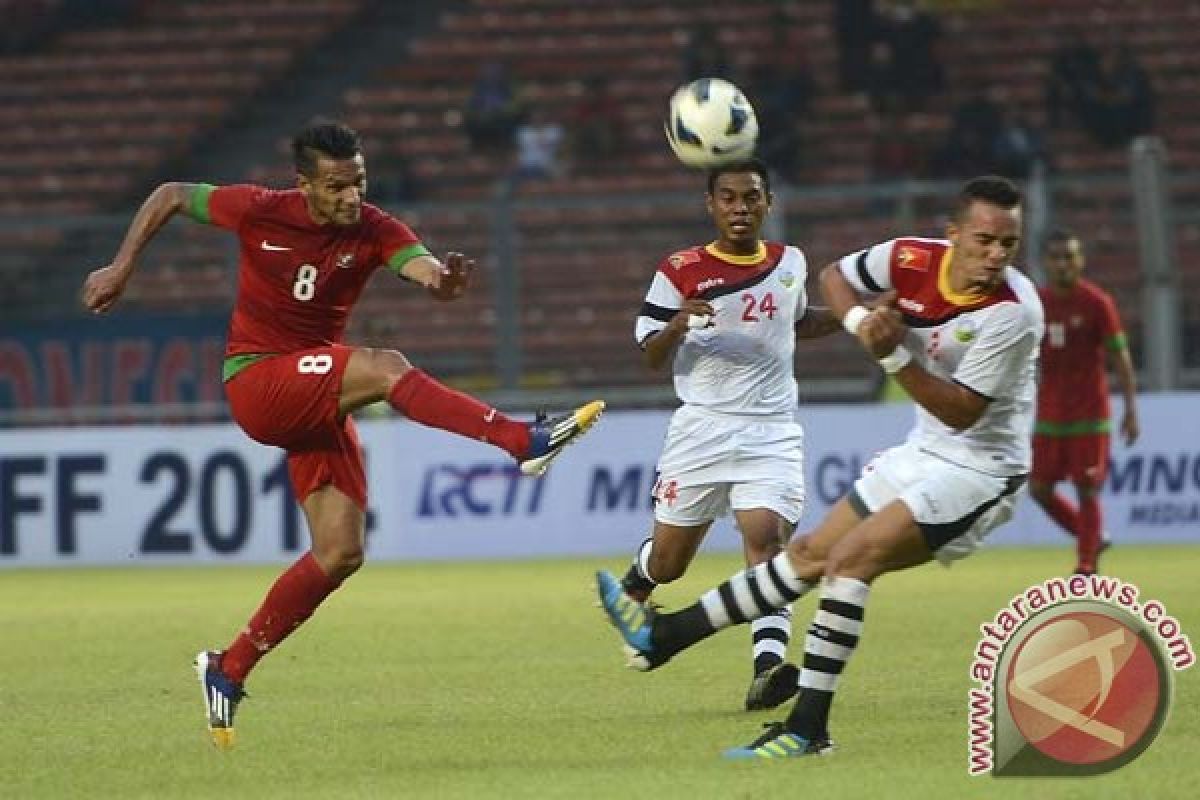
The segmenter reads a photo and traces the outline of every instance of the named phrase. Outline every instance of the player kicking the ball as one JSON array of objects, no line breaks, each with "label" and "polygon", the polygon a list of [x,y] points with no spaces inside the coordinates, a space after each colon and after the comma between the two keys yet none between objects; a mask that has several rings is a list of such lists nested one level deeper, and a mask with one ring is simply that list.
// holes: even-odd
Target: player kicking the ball
[{"label": "player kicking the ball", "polygon": [[[657,585],[681,578],[713,522],[731,511],[743,538],[747,564],[762,564],[780,553],[804,511],[803,429],[797,419],[797,387],[794,375],[795,339],[824,336],[842,329],[828,309],[808,307],[806,287],[808,272],[805,256],[797,247],[760,240],[760,232],[771,206],[769,174],[762,162],[746,161],[710,169],[705,203],[717,235],[716,241],[677,252],[661,261],[636,322],[635,334],[647,365],[656,369],[671,363],[676,391],[683,404],[671,420],[658,466],[652,535],[641,544],[621,584],[630,598],[643,604]],[[753,622],[753,676],[743,705],[748,710],[775,708],[797,692],[798,668],[785,660],[791,633],[790,609],[782,608]]]},{"label": "player kicking the ball", "polygon": [[[1004,178],[984,177],[967,182],[960,193],[944,240],[905,238],[888,241],[844,257],[821,271],[821,286],[833,312],[916,402],[916,425],[905,443],[885,451],[864,468],[861,477],[812,532],[792,537],[784,554],[737,574],[681,612],[663,615],[632,601],[612,574],[597,573],[600,601],[625,642],[632,666],[650,670],[719,630],[768,615],[820,585],[818,609],[806,639],[799,698],[785,722],[772,724],[758,740],[725,753],[730,758],[779,758],[828,753],[832,748],[827,724],[839,677],[859,641],[872,582],[881,575],[937,560],[945,563],[969,555],[989,532],[1010,518],[1029,469],[1037,355],[1043,328],[1043,309],[1034,285],[1010,265],[1021,233],[1020,194]],[[884,294],[892,303],[869,311],[858,303],[861,294]]]},{"label": "player kicking the ball", "polygon": [[93,312],[106,312],[119,300],[143,248],[176,213],[235,232],[240,244],[238,294],[229,329],[223,374],[231,415],[250,437],[287,451],[290,483],[306,515],[313,548],[277,579],[257,611],[225,651],[203,651],[196,658],[213,742],[222,749],[234,743],[234,718],[247,676],[259,660],[308,619],[328,595],[360,567],[364,559],[366,491],[365,469],[351,412],[382,400],[414,421],[492,444],[514,456],[524,474],[541,475],[561,450],[595,423],[605,405],[596,400],[562,416],[528,423],[515,421],[413,367],[400,352],[342,345],[348,314],[374,270],[381,266],[425,288],[439,301],[454,300],[469,285],[474,262],[452,252],[444,263],[431,255],[408,226],[365,201],[366,171],[357,133],[340,123],[318,120],[301,130],[292,143],[298,188],[279,192],[252,185],[163,184],[153,191],[137,212],[112,263],[88,275],[81,300]]}]

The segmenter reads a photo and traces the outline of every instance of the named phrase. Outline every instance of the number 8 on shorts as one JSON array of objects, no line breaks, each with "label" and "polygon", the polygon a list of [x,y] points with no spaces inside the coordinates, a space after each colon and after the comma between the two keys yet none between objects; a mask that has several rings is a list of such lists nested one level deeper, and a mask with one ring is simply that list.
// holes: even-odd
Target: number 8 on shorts
[{"label": "number 8 on shorts", "polygon": [[297,363],[297,372],[301,374],[308,374],[323,375],[329,372],[333,365],[333,359],[331,355],[327,353],[313,354],[306,355],[300,358]]}]

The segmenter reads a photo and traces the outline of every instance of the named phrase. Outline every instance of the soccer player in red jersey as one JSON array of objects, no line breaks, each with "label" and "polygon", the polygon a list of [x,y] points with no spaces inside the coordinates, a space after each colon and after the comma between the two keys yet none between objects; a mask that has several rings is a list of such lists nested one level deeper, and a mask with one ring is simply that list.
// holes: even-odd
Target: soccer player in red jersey
[{"label": "soccer player in red jersey", "polygon": [[[1102,510],[1097,496],[1107,473],[1111,429],[1106,363],[1111,356],[1125,402],[1119,429],[1127,446],[1139,437],[1135,375],[1119,315],[1111,295],[1082,276],[1086,259],[1080,239],[1068,231],[1056,230],[1047,235],[1042,252],[1049,283],[1038,290],[1045,309],[1045,335],[1041,348],[1041,364],[1030,493],[1051,518],[1077,540],[1077,573],[1092,574],[1097,570],[1099,553],[1108,544],[1103,535]],[[1075,485],[1078,498],[1077,508],[1055,490],[1055,484],[1068,479]]]},{"label": "soccer player in red jersey", "polygon": [[562,416],[528,423],[515,421],[469,396],[450,389],[410,364],[401,352],[348,346],[342,343],[347,318],[369,277],[380,265],[429,290],[439,301],[456,299],[467,286],[474,263],[453,252],[444,263],[433,256],[405,224],[365,201],[366,170],[357,133],[342,124],[320,119],[303,128],[292,142],[298,187],[281,192],[256,186],[165,183],[153,191],[137,212],[112,263],[89,274],[82,289],[82,303],[95,313],[108,311],[120,297],[146,244],[177,212],[236,233],[240,246],[237,300],[229,327],[223,378],[232,416],[251,438],[287,450],[290,480],[308,523],[313,547],[277,579],[257,611],[225,651],[201,651],[196,661],[213,741],[221,749],[233,746],[235,714],[247,676],[261,658],[309,618],[326,597],[359,568],[364,561],[366,490],[365,469],[351,412],[382,400],[414,421],[492,444],[514,456],[525,474],[541,475],[560,450],[594,424],[605,404],[596,400]]}]

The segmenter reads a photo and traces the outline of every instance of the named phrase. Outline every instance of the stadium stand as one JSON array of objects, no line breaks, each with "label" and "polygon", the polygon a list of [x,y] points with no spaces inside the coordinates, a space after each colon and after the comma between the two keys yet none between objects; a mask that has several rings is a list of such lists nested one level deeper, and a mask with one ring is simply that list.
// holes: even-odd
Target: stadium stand
[{"label": "stadium stand", "polygon": [[[778,35],[779,4],[763,0],[740,3],[604,0],[569,5],[542,0],[470,0],[443,9],[434,30],[390,54],[366,79],[344,87],[340,107],[330,109],[363,132],[376,183],[394,163],[407,162],[421,189],[420,203],[406,216],[434,248],[466,250],[482,263],[479,285],[466,306],[429,309],[426,298],[385,278],[374,283],[354,322],[357,338],[399,346],[431,368],[466,383],[487,384],[495,370],[497,255],[491,251],[497,220],[511,216],[526,381],[537,385],[656,384],[663,379],[638,368],[630,323],[656,260],[707,235],[700,176],[680,168],[662,142],[661,119],[666,96],[679,81],[687,31],[697,24],[714,25],[739,77]],[[333,30],[365,32],[371,0],[279,0],[254,5],[198,1],[138,4],[138,16],[125,24],[59,34],[34,53],[0,57],[4,117],[20,147],[0,158],[0,179],[22,182],[30,191],[0,201],[0,215],[72,213],[129,206],[152,178],[167,179],[222,122],[243,113],[252,100],[297,77],[289,68],[304,49],[319,48]],[[1191,171],[1200,165],[1200,86],[1196,78],[1198,4],[1187,0],[1140,4],[1014,0],[941,15],[947,87],[914,118],[916,133],[929,146],[945,134],[953,108],[977,90],[997,87],[1038,126],[1045,124],[1042,95],[1045,64],[1064,25],[1075,19],[1119,28],[1153,77],[1173,167]],[[806,120],[800,187],[822,193],[785,203],[787,236],[805,246],[813,269],[852,247],[901,232],[938,233],[941,209],[918,198],[902,212],[869,196],[871,132],[867,98],[837,89],[831,0],[789,4],[785,40],[803,52],[817,86]],[[589,76],[604,75],[621,106],[627,149],[610,165],[519,185],[507,203],[509,156],[474,152],[462,128],[462,108],[482,63],[503,60],[521,85],[523,99],[563,121]],[[1093,239],[1092,266],[1097,278],[1121,293],[1138,281],[1128,184],[1090,176],[1124,176],[1129,158],[1123,150],[1106,151],[1069,126],[1048,132],[1057,174],[1073,180],[1054,192],[1057,221],[1077,227]],[[196,302],[223,305],[230,301],[230,252],[208,231],[179,231],[156,250],[163,255],[139,278],[132,309],[178,303],[182,274],[204,288]],[[847,342],[831,341],[803,350],[800,375],[864,377],[872,369]],[[285,158],[267,151],[246,177],[278,185],[292,183]],[[1200,228],[1180,228],[1181,250],[1189,255],[1200,248]],[[5,260],[0,269],[36,270],[42,261],[25,258]],[[55,243],[55,231],[18,234],[46,249]],[[1125,309],[1137,348],[1139,310]],[[1194,296],[1197,280],[1183,280]]]}]

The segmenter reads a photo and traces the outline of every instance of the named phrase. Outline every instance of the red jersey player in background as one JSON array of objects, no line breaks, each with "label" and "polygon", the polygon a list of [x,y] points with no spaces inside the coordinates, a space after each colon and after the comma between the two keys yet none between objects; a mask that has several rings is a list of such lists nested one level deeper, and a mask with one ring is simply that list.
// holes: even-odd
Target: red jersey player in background
[{"label": "red jersey player in background", "polygon": [[340,123],[317,119],[292,140],[298,188],[279,192],[252,185],[165,183],[153,191],[136,214],[112,263],[89,274],[82,290],[83,305],[97,314],[113,307],[130,279],[141,250],[176,212],[230,230],[239,237],[240,251],[237,299],[229,328],[223,377],[232,416],[252,439],[287,450],[290,480],[308,522],[313,547],[275,581],[258,610],[225,651],[201,651],[196,660],[213,742],[223,749],[233,745],[235,711],[244,694],[243,683],[254,665],[302,623],[364,561],[366,477],[352,411],[383,400],[412,420],[491,444],[513,455],[525,474],[541,475],[560,450],[595,423],[604,405],[596,400],[560,417],[527,423],[515,421],[471,397],[448,388],[410,364],[400,352],[342,345],[348,314],[374,270],[382,265],[445,301],[461,296],[475,264],[454,252],[443,263],[433,256],[405,224],[365,201],[366,171],[357,133]]},{"label": "red jersey player in background", "polygon": [[[1039,289],[1045,312],[1045,335],[1041,348],[1041,368],[1030,493],[1051,518],[1077,540],[1077,573],[1092,574],[1097,570],[1099,553],[1107,546],[1098,494],[1108,470],[1110,414],[1106,369],[1107,355],[1115,366],[1124,399],[1120,431],[1127,447],[1139,437],[1135,376],[1121,322],[1112,297],[1095,284],[1081,277],[1085,262],[1081,239],[1069,232],[1057,229],[1048,235],[1043,246],[1043,259],[1049,283]],[[1054,490],[1056,482],[1069,480],[1077,487],[1078,507]]]}]

